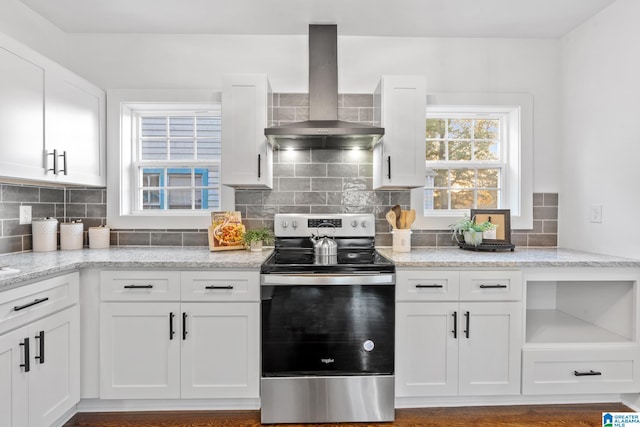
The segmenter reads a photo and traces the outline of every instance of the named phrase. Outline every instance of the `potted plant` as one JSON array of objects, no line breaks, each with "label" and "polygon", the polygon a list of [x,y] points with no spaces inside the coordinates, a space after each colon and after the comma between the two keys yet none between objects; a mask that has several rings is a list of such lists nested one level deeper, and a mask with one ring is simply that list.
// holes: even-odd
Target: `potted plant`
[{"label": "potted plant", "polygon": [[460,241],[458,236],[462,236],[465,243],[475,246],[477,246],[482,243],[483,233],[489,230],[495,229],[496,226],[490,222],[476,223],[475,218],[470,218],[466,216],[455,223],[450,225],[449,227],[452,233],[452,239],[455,239],[459,243]]},{"label": "potted plant", "polygon": [[263,243],[267,244],[273,242],[273,232],[269,229],[265,227],[260,227],[262,228],[246,230],[243,236],[243,243],[252,251],[261,251]]}]

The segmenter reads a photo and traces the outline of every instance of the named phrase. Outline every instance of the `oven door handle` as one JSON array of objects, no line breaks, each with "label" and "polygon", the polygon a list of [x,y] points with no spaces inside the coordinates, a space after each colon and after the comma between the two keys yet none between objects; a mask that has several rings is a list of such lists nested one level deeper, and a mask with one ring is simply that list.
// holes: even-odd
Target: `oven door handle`
[{"label": "oven door handle", "polygon": [[262,285],[280,286],[303,285],[395,285],[395,274],[377,274],[373,275],[359,274],[261,274]]}]

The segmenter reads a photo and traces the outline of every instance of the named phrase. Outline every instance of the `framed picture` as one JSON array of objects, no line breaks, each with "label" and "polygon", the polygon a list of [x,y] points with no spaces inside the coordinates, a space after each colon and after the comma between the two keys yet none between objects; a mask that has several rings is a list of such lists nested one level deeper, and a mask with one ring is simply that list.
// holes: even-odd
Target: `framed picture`
[{"label": "framed picture", "polygon": [[483,232],[483,243],[506,244],[510,244],[511,233],[510,222],[510,209],[470,209],[470,215],[472,220],[476,223],[490,222],[496,226],[495,229],[490,232]]}]

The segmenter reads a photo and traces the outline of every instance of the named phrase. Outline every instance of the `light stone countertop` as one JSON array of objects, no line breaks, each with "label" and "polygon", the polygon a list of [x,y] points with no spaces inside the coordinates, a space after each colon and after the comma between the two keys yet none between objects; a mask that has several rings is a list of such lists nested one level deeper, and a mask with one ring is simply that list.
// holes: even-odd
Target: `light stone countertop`
[{"label": "light stone countertop", "polygon": [[[60,274],[82,268],[130,268],[205,269],[253,269],[258,270],[261,264],[271,253],[271,249],[267,248],[261,252],[251,252],[246,250],[210,252],[207,247],[141,247],[125,248],[119,247],[107,249],[86,249],[74,251],[58,251],[42,253],[29,252],[25,253],[0,255],[0,265],[8,265],[6,269],[0,269],[0,292],[16,287],[23,283],[55,274]],[[545,267],[640,267],[640,260],[561,249],[536,249],[518,248],[513,252],[484,252],[468,251],[457,248],[414,248],[408,253],[393,252],[390,248],[379,248],[380,253],[394,261],[398,268],[423,267],[483,267],[506,268]]]}]

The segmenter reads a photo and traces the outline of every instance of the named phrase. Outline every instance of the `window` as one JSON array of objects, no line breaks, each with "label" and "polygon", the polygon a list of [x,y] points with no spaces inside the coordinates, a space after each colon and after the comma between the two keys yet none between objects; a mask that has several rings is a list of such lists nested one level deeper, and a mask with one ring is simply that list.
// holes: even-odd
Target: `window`
[{"label": "window", "polygon": [[139,113],[135,115],[137,123],[136,158],[134,165],[136,172],[137,191],[136,206],[137,210],[175,210],[220,209],[220,162],[221,158],[220,121],[219,109],[204,114],[193,112],[178,114],[159,115],[157,111],[150,113]]},{"label": "window", "polygon": [[205,229],[211,222],[211,210],[233,210],[235,203],[233,189],[221,185],[221,93],[204,90],[109,90],[107,96],[107,223],[113,228],[146,229]]},{"label": "window", "polygon": [[491,209],[511,209],[513,228],[532,228],[532,144],[531,131],[532,101],[530,95],[512,94],[436,94],[429,96],[425,122],[425,162],[426,166],[425,187],[411,191],[411,205],[418,212],[417,227],[424,229],[445,229],[472,208]]}]

